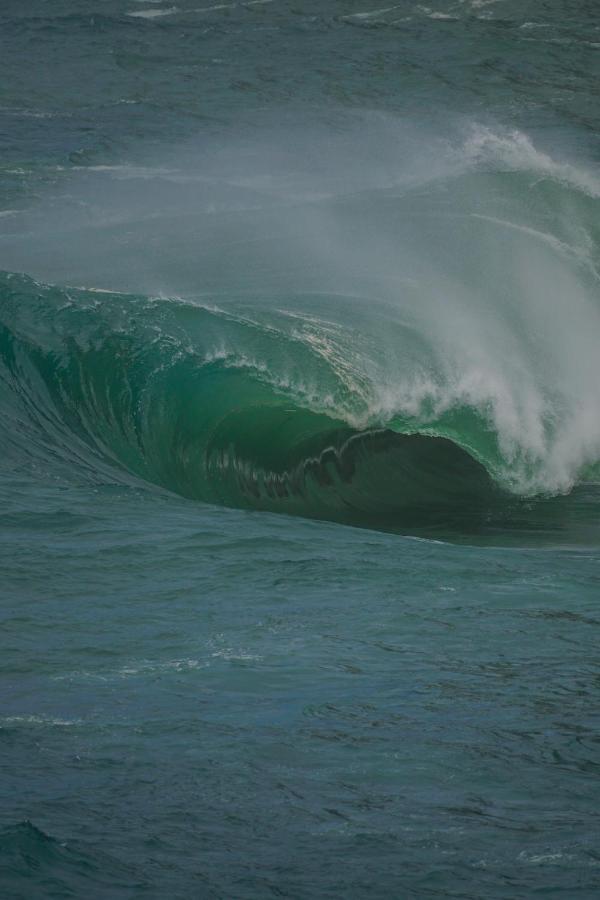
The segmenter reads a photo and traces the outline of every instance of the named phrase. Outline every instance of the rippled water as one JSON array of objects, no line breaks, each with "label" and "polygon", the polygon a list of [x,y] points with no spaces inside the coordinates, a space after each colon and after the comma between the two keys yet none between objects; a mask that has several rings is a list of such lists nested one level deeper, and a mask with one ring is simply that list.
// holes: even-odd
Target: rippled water
[{"label": "rippled water", "polygon": [[596,3],[433,0],[429,3],[309,2],[29,2],[0,9],[0,610],[0,895],[9,898],[362,898],[594,898],[600,888],[598,806],[600,664],[598,653],[600,386],[598,103],[600,20]]}]

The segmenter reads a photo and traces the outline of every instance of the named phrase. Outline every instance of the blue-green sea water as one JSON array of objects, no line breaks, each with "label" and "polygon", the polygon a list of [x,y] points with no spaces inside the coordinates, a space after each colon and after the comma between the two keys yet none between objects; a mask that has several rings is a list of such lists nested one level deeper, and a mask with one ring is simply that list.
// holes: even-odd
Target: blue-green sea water
[{"label": "blue-green sea water", "polygon": [[296,900],[597,898],[600,886],[600,9],[593,0],[403,0],[244,0],[2,0],[0,15],[0,898]]}]

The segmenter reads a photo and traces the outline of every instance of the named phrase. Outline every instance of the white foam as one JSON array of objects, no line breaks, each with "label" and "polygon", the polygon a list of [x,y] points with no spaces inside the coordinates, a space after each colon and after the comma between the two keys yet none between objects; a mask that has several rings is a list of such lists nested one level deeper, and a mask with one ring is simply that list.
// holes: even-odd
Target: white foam
[{"label": "white foam", "polygon": [[434,11],[429,7],[421,6],[417,6],[416,10],[423,14],[428,18],[435,20],[457,20],[457,17],[450,14],[439,11]]},{"label": "white foam", "polygon": [[573,854],[566,854],[561,851],[550,851],[539,853],[534,853],[523,851],[518,856],[519,861],[537,865],[549,863],[557,863],[555,862],[573,860]]},{"label": "white foam", "polygon": [[208,662],[194,658],[177,658],[172,660],[162,661],[144,660],[134,661],[118,669],[115,673],[118,677],[125,678],[156,673],[167,672],[171,671],[176,672],[185,672],[207,667]]},{"label": "white foam", "polygon": [[359,12],[347,15],[342,17],[345,20],[367,20],[380,17],[390,12],[400,8],[400,5],[396,5],[388,7],[381,8],[374,10]]},{"label": "white foam", "polygon": [[200,13],[204,13],[214,11],[219,11],[219,10],[236,8],[239,5],[236,3],[228,3],[224,4],[217,4],[207,7],[195,8],[188,11],[191,12]]},{"label": "white foam", "polygon": [[87,292],[103,294],[114,295],[120,295],[121,292],[113,290],[102,288],[88,286],[82,285],[68,285],[65,287],[77,290],[82,290]]},{"label": "white foam", "polygon": [[17,725],[38,726],[67,727],[81,724],[82,720],[78,719],[71,720],[42,715],[25,715],[21,716],[10,716],[0,718],[0,729],[4,727],[9,727]]},{"label": "white foam", "polygon": [[152,19],[172,15],[178,12],[178,7],[172,7],[167,9],[150,9],[130,12],[126,14],[130,17],[148,19]]},{"label": "white foam", "polygon": [[140,166],[122,164],[118,165],[75,166],[74,165],[73,170],[77,171],[106,173],[116,179],[144,179],[162,178],[174,175],[176,170],[158,167]]},{"label": "white foam", "polygon": [[471,8],[476,9],[481,9],[499,2],[503,2],[503,0],[460,0],[461,3],[467,3]]},{"label": "white foam", "polygon": [[229,661],[260,661],[264,658],[262,656],[250,653],[241,649],[236,649],[229,647],[211,653],[212,658],[222,658]]}]

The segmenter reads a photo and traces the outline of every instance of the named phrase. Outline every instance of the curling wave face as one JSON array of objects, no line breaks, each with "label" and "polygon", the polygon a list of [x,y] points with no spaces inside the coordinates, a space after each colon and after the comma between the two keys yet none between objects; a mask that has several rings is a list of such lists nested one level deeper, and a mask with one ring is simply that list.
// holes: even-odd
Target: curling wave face
[{"label": "curling wave face", "polygon": [[125,478],[133,475],[183,495],[212,502],[343,519],[395,516],[400,510],[453,502],[457,496],[476,498],[492,489],[484,468],[450,440],[409,433],[398,433],[399,419],[386,425],[366,422],[366,401],[369,387],[364,378],[353,383],[349,363],[327,352],[326,328],[317,342],[318,324],[263,307],[262,323],[239,304],[236,312],[177,301],[75,290],[44,286],[24,276],[6,275],[2,280],[4,314],[1,343],[5,458],[48,465],[55,461],[87,478],[102,477],[107,465],[117,466]]}]

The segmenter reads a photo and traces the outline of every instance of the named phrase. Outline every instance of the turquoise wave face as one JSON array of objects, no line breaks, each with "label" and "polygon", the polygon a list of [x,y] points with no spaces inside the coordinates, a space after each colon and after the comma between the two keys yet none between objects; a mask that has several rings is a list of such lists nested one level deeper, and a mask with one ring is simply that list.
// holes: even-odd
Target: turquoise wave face
[{"label": "turquoise wave face", "polygon": [[[504,464],[500,439],[479,410],[462,405],[434,417],[430,410],[411,415],[377,408],[377,392],[369,376],[376,371],[366,352],[374,345],[373,322],[400,348],[419,347],[413,330],[383,314],[365,316],[362,298],[287,297],[295,311],[282,310],[280,298],[230,297],[226,307],[192,300],[168,299],[46,286],[21,275],[4,274],[1,281],[2,449],[5,465],[41,469],[56,477],[96,482],[139,479],[189,498],[232,506],[283,512],[386,529],[480,530],[485,523],[515,521],[532,502],[518,499],[499,475]],[[315,318],[313,306],[318,303],[332,318]],[[346,329],[338,324],[344,313]]]},{"label": "turquoise wave face", "polygon": [[292,328],[275,328],[276,313],[269,311],[270,324],[250,318],[248,309],[228,312],[187,302],[53,288],[37,284],[24,276],[4,277],[2,349],[5,418],[14,424],[3,432],[6,458],[22,459],[24,453],[47,463],[56,459],[89,477],[109,464],[120,468],[124,477],[135,476],[188,497],[225,504],[345,519],[354,516],[392,516],[402,509],[452,502],[457,496],[476,498],[491,491],[491,482],[482,466],[448,439],[397,433],[390,427],[355,424],[365,416],[365,386],[348,384],[348,372],[299,335],[296,314]]}]

